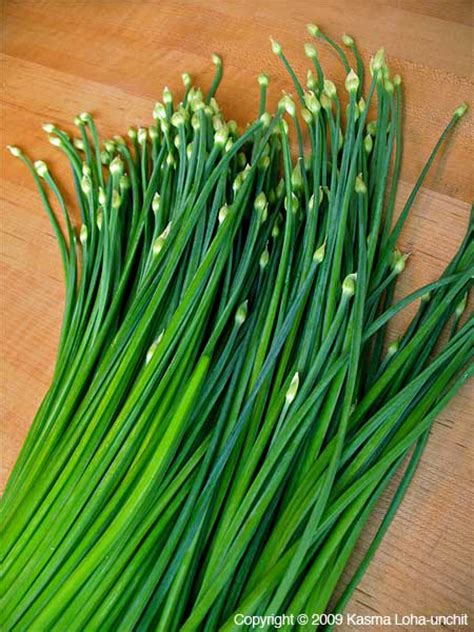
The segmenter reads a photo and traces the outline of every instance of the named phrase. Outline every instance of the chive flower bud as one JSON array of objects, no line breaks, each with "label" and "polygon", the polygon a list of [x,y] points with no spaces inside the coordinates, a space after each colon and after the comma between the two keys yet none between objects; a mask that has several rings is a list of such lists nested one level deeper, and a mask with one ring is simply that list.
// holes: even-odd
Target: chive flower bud
[{"label": "chive flower bud", "polygon": [[257,81],[258,79],[258,84],[262,87],[267,87],[269,84],[269,79],[268,75],[264,73],[260,73],[258,76]]},{"label": "chive flower bud", "polygon": [[159,120],[161,121],[166,120],[167,116],[166,110],[162,102],[157,102],[155,105],[153,113],[153,117],[155,120]]},{"label": "chive flower bud", "polygon": [[220,209],[218,215],[218,221],[221,225],[229,214],[230,210],[228,206],[229,205],[223,205]]},{"label": "chive flower bud", "polygon": [[304,94],[304,102],[307,108],[312,114],[316,115],[320,112],[321,108],[321,104],[316,96],[313,91],[306,91]]},{"label": "chive flower bud", "polygon": [[269,253],[267,245],[264,250],[261,254],[260,256],[259,263],[260,268],[262,271],[267,267],[269,260]]},{"label": "chive flower bud", "polygon": [[308,58],[313,59],[317,58],[317,52],[316,48],[313,44],[309,43],[305,43],[304,46],[305,54]]},{"label": "chive flower bud", "polygon": [[460,318],[465,310],[467,303],[468,294],[466,293],[456,306],[455,313],[456,318]]},{"label": "chive flower bud", "polygon": [[300,164],[300,161],[298,161],[295,167],[292,172],[291,176],[291,180],[292,188],[297,192],[302,190],[303,188],[303,182]]},{"label": "chive flower bud", "polygon": [[171,152],[167,154],[166,163],[168,167],[173,168],[176,166],[176,161],[174,156]]},{"label": "chive flower bud", "polygon": [[190,88],[191,84],[191,78],[189,74],[190,73],[184,72],[181,75],[182,80],[185,88],[187,90]]},{"label": "chive flower bud", "polygon": [[63,144],[61,138],[60,138],[56,136],[49,136],[48,139],[50,143],[51,144],[56,147],[62,147]]},{"label": "chive flower bud", "polygon": [[308,109],[304,108],[302,108],[301,111],[301,115],[306,124],[309,125],[312,123],[313,119],[313,117],[311,113]]},{"label": "chive flower bud", "polygon": [[454,116],[457,118],[461,118],[464,115],[468,108],[467,104],[463,102],[456,108],[454,112]]},{"label": "chive flower bud", "polygon": [[75,138],[73,140],[73,144],[75,148],[81,151],[84,151],[84,144],[82,140],[83,139]]},{"label": "chive flower bud", "polygon": [[266,197],[265,193],[262,191],[256,196],[254,204],[254,208],[259,214],[263,214],[266,210],[268,206],[267,198]]},{"label": "chive flower bud", "polygon": [[82,245],[83,246],[86,244],[88,236],[88,230],[87,225],[83,224],[82,224],[80,229],[79,238]]},{"label": "chive flower bud", "polygon": [[392,82],[393,81],[394,86],[399,87],[401,84],[401,76],[398,74],[394,75]]},{"label": "chive flower bud", "polygon": [[103,212],[101,208],[100,207],[97,211],[96,216],[96,225],[99,231],[101,230],[103,222]]},{"label": "chive flower bud", "polygon": [[351,69],[347,76],[345,80],[345,87],[348,93],[356,93],[359,87],[359,78],[355,72]]},{"label": "chive flower bud", "polygon": [[155,214],[159,213],[160,207],[161,197],[159,193],[157,191],[154,195],[152,202],[152,209]]},{"label": "chive flower bud", "polygon": [[394,84],[388,79],[386,79],[384,83],[384,87],[387,93],[389,94],[393,94],[394,90]]},{"label": "chive flower bud", "polygon": [[370,67],[371,73],[372,75],[381,71],[385,63],[384,52],[384,48],[380,48],[375,55],[371,60]]},{"label": "chive flower bud", "polygon": [[146,355],[145,364],[148,365],[152,358],[158,346],[162,339],[164,334],[164,329],[150,346],[148,350]]},{"label": "chive flower bud", "polygon": [[405,268],[406,261],[408,258],[409,254],[403,254],[396,248],[392,256],[392,260],[391,267],[397,276],[402,273]]},{"label": "chive flower bud", "polygon": [[354,273],[347,275],[343,281],[342,288],[342,292],[344,296],[351,297],[355,294],[355,285],[357,277],[357,273]]},{"label": "chive flower bud", "polygon": [[185,123],[185,117],[183,113],[184,112],[177,110],[179,111],[174,112],[171,118],[171,124],[175,127],[177,128],[184,125]]},{"label": "chive flower bud", "polygon": [[22,154],[21,150],[18,147],[10,145],[7,145],[7,148],[10,153],[15,157],[20,157]]},{"label": "chive flower bud", "polygon": [[285,198],[284,204],[285,210],[290,211],[294,214],[296,214],[299,208],[299,201],[297,196],[292,192],[289,200],[287,195]]},{"label": "chive flower bud", "polygon": [[170,221],[163,231],[154,241],[152,248],[153,256],[157,256],[161,251],[168,236],[170,232],[172,223]]},{"label": "chive flower bud", "polygon": [[282,48],[280,44],[271,37],[270,38],[272,52],[278,56],[280,56],[282,53]]},{"label": "chive flower bud", "polygon": [[317,83],[316,79],[313,74],[313,73],[310,69],[307,71],[307,75],[306,84],[308,89],[313,91],[317,89]]},{"label": "chive flower bud", "polygon": [[239,327],[244,323],[247,317],[248,311],[248,300],[246,300],[240,304],[236,312],[235,317],[235,324]]},{"label": "chive flower bud", "polygon": [[172,94],[169,88],[167,87],[165,87],[163,91],[163,102],[165,105],[169,105],[172,103],[173,99]]},{"label": "chive flower bud", "polygon": [[367,188],[362,176],[362,172],[356,177],[355,184],[355,192],[359,194],[365,195],[367,192]]},{"label": "chive flower bud", "polygon": [[269,125],[270,126],[272,118],[270,114],[268,112],[264,112],[260,117],[260,122],[261,120],[264,129],[268,129]]},{"label": "chive flower bud", "polygon": [[396,354],[399,348],[399,340],[397,339],[388,345],[387,352],[387,358],[389,358]]},{"label": "chive flower bud", "polygon": [[375,136],[377,127],[376,121],[372,121],[368,122],[366,127],[367,131],[367,133],[371,135],[371,136]]},{"label": "chive flower bud", "polygon": [[330,112],[332,107],[332,102],[325,92],[323,92],[320,96],[320,102],[321,106],[326,112]]},{"label": "chive flower bud", "polygon": [[79,118],[82,122],[86,122],[90,121],[92,117],[91,117],[90,113],[86,112],[83,112],[79,114]]},{"label": "chive flower bud", "polygon": [[295,117],[296,113],[296,107],[294,102],[292,98],[288,95],[284,95],[280,100],[278,106],[280,110],[285,111],[292,117]]},{"label": "chive flower bud", "polygon": [[42,125],[42,129],[47,133],[50,134],[55,132],[56,130],[55,125],[50,123],[46,123]]},{"label": "chive flower bud", "polygon": [[324,83],[324,92],[327,96],[328,98],[332,100],[336,98],[337,94],[336,86],[335,85],[331,80],[325,78]]},{"label": "chive flower bud", "polygon": [[92,186],[91,178],[86,175],[82,177],[81,182],[81,188],[84,194],[87,195],[91,192]]},{"label": "chive flower bud", "polygon": [[192,155],[193,147],[192,143],[189,143],[186,148],[186,155],[188,160],[190,160]]},{"label": "chive flower bud", "polygon": [[363,143],[364,147],[364,151],[368,154],[370,154],[373,148],[373,142],[372,137],[369,133],[364,139]]},{"label": "chive flower bud", "polygon": [[34,164],[34,167],[39,177],[44,178],[48,173],[48,168],[45,162],[41,160],[37,160]]},{"label": "chive flower bud", "polygon": [[147,129],[145,128],[139,128],[138,130],[137,139],[138,137],[138,142],[140,145],[144,145],[146,143],[147,139]]},{"label": "chive flower bud", "polygon": [[127,133],[130,139],[132,140],[136,140],[137,138],[137,131],[132,127],[130,127]]},{"label": "chive flower bud", "polygon": [[290,385],[285,396],[286,402],[289,405],[293,402],[297,394],[299,385],[299,374],[300,373],[296,372],[293,377],[291,381]]},{"label": "chive flower bud", "polygon": [[280,225],[281,217],[282,216],[278,215],[277,220],[274,225],[272,229],[271,235],[275,240],[280,234]]},{"label": "chive flower bud", "polygon": [[117,157],[113,159],[109,166],[110,173],[113,175],[121,175],[123,172],[124,168],[124,164],[122,160],[117,155]]},{"label": "chive flower bud", "polygon": [[354,39],[349,35],[345,33],[342,36],[342,41],[344,45],[350,48],[354,46]]},{"label": "chive flower bud", "polygon": [[322,245],[316,249],[316,250],[313,256],[313,261],[317,263],[321,263],[324,259],[325,257],[326,245],[326,241],[324,241]]},{"label": "chive flower bud", "polygon": [[281,178],[277,186],[276,191],[277,198],[280,199],[283,197],[285,185],[283,178]]},{"label": "chive flower bud", "polygon": [[321,32],[318,26],[314,24],[307,24],[307,29],[310,35],[314,36],[312,37],[317,37],[319,36]]},{"label": "chive flower bud", "polygon": [[120,208],[121,201],[121,197],[120,193],[116,190],[114,189],[112,193],[112,197],[111,204],[112,209],[117,210]]},{"label": "chive flower bud", "polygon": [[262,156],[259,160],[258,165],[261,170],[265,170],[269,168],[270,164],[270,159],[268,155],[264,155],[266,156]]},{"label": "chive flower bud", "polygon": [[127,191],[130,187],[130,180],[128,174],[123,174],[120,179],[119,182],[119,186],[122,191]]}]

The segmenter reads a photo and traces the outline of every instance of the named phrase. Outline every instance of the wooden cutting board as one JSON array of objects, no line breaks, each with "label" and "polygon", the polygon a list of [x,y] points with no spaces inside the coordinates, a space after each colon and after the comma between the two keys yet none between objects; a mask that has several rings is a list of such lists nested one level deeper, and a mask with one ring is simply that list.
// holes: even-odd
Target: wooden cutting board
[{"label": "wooden cutting board", "polygon": [[[275,105],[283,89],[292,90],[288,79],[269,47],[268,35],[276,37],[303,78],[307,67],[302,44],[309,39],[304,24],[314,21],[336,39],[345,31],[355,36],[365,59],[383,44],[390,66],[403,77],[406,97],[405,141],[400,202],[404,199],[453,109],[463,100],[474,103],[472,77],[472,3],[468,0],[338,0],[313,3],[306,0],[220,0],[143,2],[11,0],[2,4],[2,144],[16,143],[36,159],[46,159],[59,179],[71,188],[62,159],[48,143],[40,125],[50,120],[72,131],[72,118],[84,109],[93,113],[103,134],[124,133],[130,124],[149,124],[154,101],[165,85],[181,91],[180,73],[188,70],[199,85],[208,86],[212,75],[210,54],[217,50],[224,58],[225,77],[218,96],[225,114],[243,124],[255,115],[258,96],[257,75],[263,69],[271,75],[271,104]],[[346,611],[368,615],[447,614],[472,614],[472,456],[473,384],[468,384],[438,419],[418,473],[387,536]],[[63,295],[60,261],[52,233],[27,170],[1,150],[2,393],[1,400],[2,437],[1,483],[3,488],[33,416],[50,381],[60,325]],[[399,287],[400,295],[437,277],[455,251],[464,233],[473,194],[473,122],[468,113],[433,168],[400,241],[401,249],[413,253]],[[343,72],[331,51],[320,45],[320,57],[328,75],[342,86]],[[374,630],[383,628],[345,624],[340,629]],[[406,320],[407,314],[392,329],[393,338]],[[457,625],[429,629],[468,629]],[[409,623],[395,629],[419,629]]]}]

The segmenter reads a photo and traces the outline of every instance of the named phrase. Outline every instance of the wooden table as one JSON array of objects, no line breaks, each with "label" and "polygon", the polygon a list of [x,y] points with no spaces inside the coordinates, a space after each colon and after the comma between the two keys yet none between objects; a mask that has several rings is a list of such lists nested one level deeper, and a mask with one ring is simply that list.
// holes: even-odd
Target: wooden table
[{"label": "wooden table", "polygon": [[[45,158],[62,180],[66,174],[63,161],[48,143],[40,125],[51,120],[70,130],[73,117],[85,109],[95,114],[102,133],[125,132],[130,124],[150,123],[153,104],[165,85],[181,90],[180,72],[188,70],[201,85],[208,86],[212,73],[209,54],[218,50],[224,58],[225,76],[219,95],[224,113],[243,124],[255,114],[258,95],[257,74],[264,69],[271,75],[271,103],[275,104],[283,88],[290,88],[288,79],[270,50],[268,35],[276,37],[300,74],[308,67],[301,45],[309,39],[304,25],[313,20],[337,39],[345,31],[356,37],[365,58],[384,44],[390,66],[404,77],[406,101],[406,138],[400,199],[405,198],[438,135],[454,108],[463,100],[472,102],[472,4],[467,0],[355,0],[312,3],[307,0],[219,0],[143,2],[11,0],[3,3],[2,34],[4,97],[2,108],[2,143],[14,143],[27,149],[32,158]],[[436,422],[422,465],[393,525],[347,611],[365,614],[468,614],[472,605],[472,453],[473,385],[467,385]],[[48,385],[52,371],[60,323],[63,295],[60,260],[52,234],[31,179],[22,165],[2,151],[2,293],[2,486],[13,464],[34,413]],[[403,292],[434,279],[455,251],[464,232],[473,195],[472,117],[467,115],[430,174],[401,239],[401,249],[413,252],[399,289]],[[321,58],[328,74],[341,84],[344,76],[333,54],[321,45]]]}]

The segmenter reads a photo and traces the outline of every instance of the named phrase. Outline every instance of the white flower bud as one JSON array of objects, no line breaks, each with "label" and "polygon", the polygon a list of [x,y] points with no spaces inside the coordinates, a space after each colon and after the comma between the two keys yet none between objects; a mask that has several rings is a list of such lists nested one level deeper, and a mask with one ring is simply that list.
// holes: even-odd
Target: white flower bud
[{"label": "white flower bud", "polygon": [[171,228],[172,224],[170,221],[163,231],[155,240],[152,247],[153,256],[157,256],[161,251],[166,240],[169,235]]},{"label": "white flower bud", "polygon": [[96,215],[96,225],[99,231],[101,230],[103,222],[103,210],[100,208],[99,208]]},{"label": "white flower bud", "polygon": [[164,329],[150,346],[148,350],[146,355],[145,364],[148,365],[156,351],[158,346],[162,339],[164,334]]},{"label": "white flower bud", "polygon": [[460,118],[464,115],[468,108],[467,104],[465,103],[463,103],[457,107],[454,112],[454,116],[458,118]]},{"label": "white flower bud", "polygon": [[101,206],[105,205],[106,201],[106,195],[104,189],[101,187],[99,187],[98,192],[98,201]]},{"label": "white flower bud", "polygon": [[282,53],[282,48],[280,44],[271,37],[270,38],[272,52],[278,56],[280,56]]},{"label": "white flower bud", "polygon": [[83,224],[82,223],[80,230],[79,238],[82,245],[83,247],[86,243],[88,238],[88,230],[87,225]]},{"label": "white flower bud", "polygon": [[258,75],[258,82],[261,87],[265,86],[266,88],[269,84],[269,78],[267,74],[263,73],[262,73]]},{"label": "white flower bud", "polygon": [[299,385],[299,374],[300,373],[296,372],[293,377],[291,381],[290,385],[287,391],[285,398],[288,405],[292,403],[294,400],[297,394]]},{"label": "white flower bud", "polygon": [[219,147],[224,147],[227,141],[229,133],[226,125],[224,125],[221,129],[217,130],[214,136],[214,144]]},{"label": "white flower bud", "polygon": [[357,277],[357,273],[353,273],[346,276],[343,281],[342,288],[342,292],[344,296],[351,297],[355,294],[355,285]]},{"label": "white flower bud", "polygon": [[167,87],[165,87],[163,91],[163,103],[167,105],[171,104],[173,100],[172,94],[169,88]]},{"label": "white flower bud", "polygon": [[309,125],[311,124],[313,120],[313,116],[309,110],[305,108],[302,108],[301,111],[301,115],[306,124]]},{"label": "white flower bud", "polygon": [[20,157],[22,154],[21,150],[18,147],[10,145],[7,145],[7,148],[10,153],[15,157]]},{"label": "white flower bud", "polygon": [[183,72],[181,75],[182,80],[185,88],[187,91],[190,87],[191,85],[191,77],[188,72]]},{"label": "white flower bud", "polygon": [[365,183],[363,179],[361,172],[356,178],[355,183],[355,191],[356,193],[365,195],[367,192],[367,188]]},{"label": "white flower bud", "polygon": [[313,261],[317,263],[321,263],[324,260],[326,248],[326,241],[324,241],[322,245],[318,248],[316,250],[313,256]]},{"label": "white flower bud", "polygon": [[38,175],[39,176],[43,178],[48,174],[48,168],[45,162],[40,160],[36,160],[34,164],[35,169]]},{"label": "white flower bud", "polygon": [[318,26],[314,24],[308,24],[307,27],[307,29],[310,35],[311,35],[314,37],[318,37],[320,34],[320,30]]},{"label": "white flower bud", "polygon": [[50,134],[54,133],[56,129],[54,125],[50,123],[46,123],[42,125],[42,129],[47,133]]},{"label": "white flower bud", "polygon": [[347,76],[345,80],[345,86],[346,90],[350,93],[356,93],[359,87],[359,78],[355,72],[351,69]]},{"label": "white flower bud", "polygon": [[230,209],[227,205],[223,205],[220,209],[218,215],[218,221],[221,225],[229,214]]},{"label": "white flower bud", "polygon": [[112,209],[117,210],[120,208],[121,201],[121,197],[119,192],[118,191],[114,189],[112,193],[112,198],[111,203]]},{"label": "white flower bud", "polygon": [[81,188],[84,194],[87,195],[91,192],[92,188],[92,184],[91,180],[89,176],[83,176],[81,180]]},{"label": "white flower bud", "polygon": [[345,33],[342,36],[342,41],[344,45],[350,48],[353,46],[354,46],[354,42],[353,38],[349,35]]},{"label": "white flower bud", "polygon": [[116,156],[112,161],[109,166],[110,173],[113,175],[119,175],[123,174],[124,164],[120,157]]},{"label": "white flower bud", "polygon": [[138,133],[137,135],[138,139],[138,143],[141,145],[143,145],[146,143],[148,134],[147,133],[147,129],[142,127],[138,129]]},{"label": "white flower bud", "polygon": [[213,53],[211,57],[212,61],[213,64],[218,67],[222,66],[222,60],[220,56],[216,53]]},{"label": "white flower bud", "polygon": [[261,270],[263,270],[267,267],[269,260],[269,254],[268,247],[265,247],[265,249],[262,253],[259,260],[259,265]]},{"label": "white flower bud", "polygon": [[305,54],[308,58],[312,59],[317,58],[317,52],[316,48],[313,44],[309,43],[305,43],[304,46]]},{"label": "white flower bud", "polygon": [[237,326],[241,326],[245,321],[247,317],[248,311],[248,300],[245,300],[245,301],[241,303],[236,312],[235,317],[235,322]]},{"label": "white flower bud", "polygon": [[310,91],[306,91],[304,94],[304,101],[307,108],[312,114],[317,115],[321,109],[321,105],[319,101],[314,92]]},{"label": "white flower bud", "polygon": [[159,193],[157,192],[156,192],[153,198],[152,203],[152,209],[155,214],[157,214],[159,212],[160,208],[161,198]]},{"label": "white flower bud", "polygon": [[331,100],[336,98],[337,92],[335,84],[330,80],[326,79],[324,81],[324,92],[327,96]]},{"label": "white flower bud", "polygon": [[398,275],[402,273],[405,268],[406,261],[410,255],[401,253],[398,249],[395,249],[392,256],[392,262],[391,267],[394,272]]}]

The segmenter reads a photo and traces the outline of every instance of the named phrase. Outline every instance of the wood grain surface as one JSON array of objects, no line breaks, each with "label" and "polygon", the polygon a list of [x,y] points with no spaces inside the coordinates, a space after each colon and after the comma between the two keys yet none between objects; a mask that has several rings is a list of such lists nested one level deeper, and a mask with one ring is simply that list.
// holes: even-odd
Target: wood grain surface
[{"label": "wood grain surface", "polygon": [[[300,74],[307,72],[302,43],[308,40],[304,24],[314,21],[336,39],[345,31],[355,36],[365,58],[383,44],[391,68],[403,76],[405,91],[405,147],[399,200],[403,202],[437,137],[455,107],[464,100],[473,104],[472,63],[472,3],[468,0],[341,0],[314,2],[307,0],[219,0],[142,2],[9,0],[2,3],[2,145],[13,143],[28,150],[29,156],[47,160],[56,176],[70,188],[64,162],[42,133],[41,124],[50,120],[72,131],[72,118],[84,109],[93,113],[103,134],[124,133],[130,124],[149,124],[154,102],[165,85],[181,91],[180,72],[189,71],[197,83],[207,87],[213,74],[209,55],[216,50],[224,57],[225,75],[218,97],[225,114],[243,124],[256,114],[258,95],[257,74],[264,69],[271,75],[271,104],[275,104],[284,88],[291,89],[287,77],[269,48],[269,34],[278,40]],[[436,422],[423,461],[399,512],[347,611],[363,614],[472,614],[473,561],[472,456],[473,384],[468,384]],[[60,324],[63,296],[60,259],[50,227],[26,169],[1,148],[1,270],[2,284],[1,417],[2,421],[1,482],[3,486],[51,377]],[[399,246],[412,254],[400,284],[399,294],[435,279],[454,252],[464,233],[473,196],[473,122],[469,113],[436,163],[417,201]],[[330,50],[320,45],[320,56],[327,74],[342,85],[343,71]],[[406,319],[405,314],[392,329],[393,337]],[[431,629],[468,629],[450,625]],[[395,629],[416,629],[408,624]],[[346,623],[341,629],[356,629]]]}]

